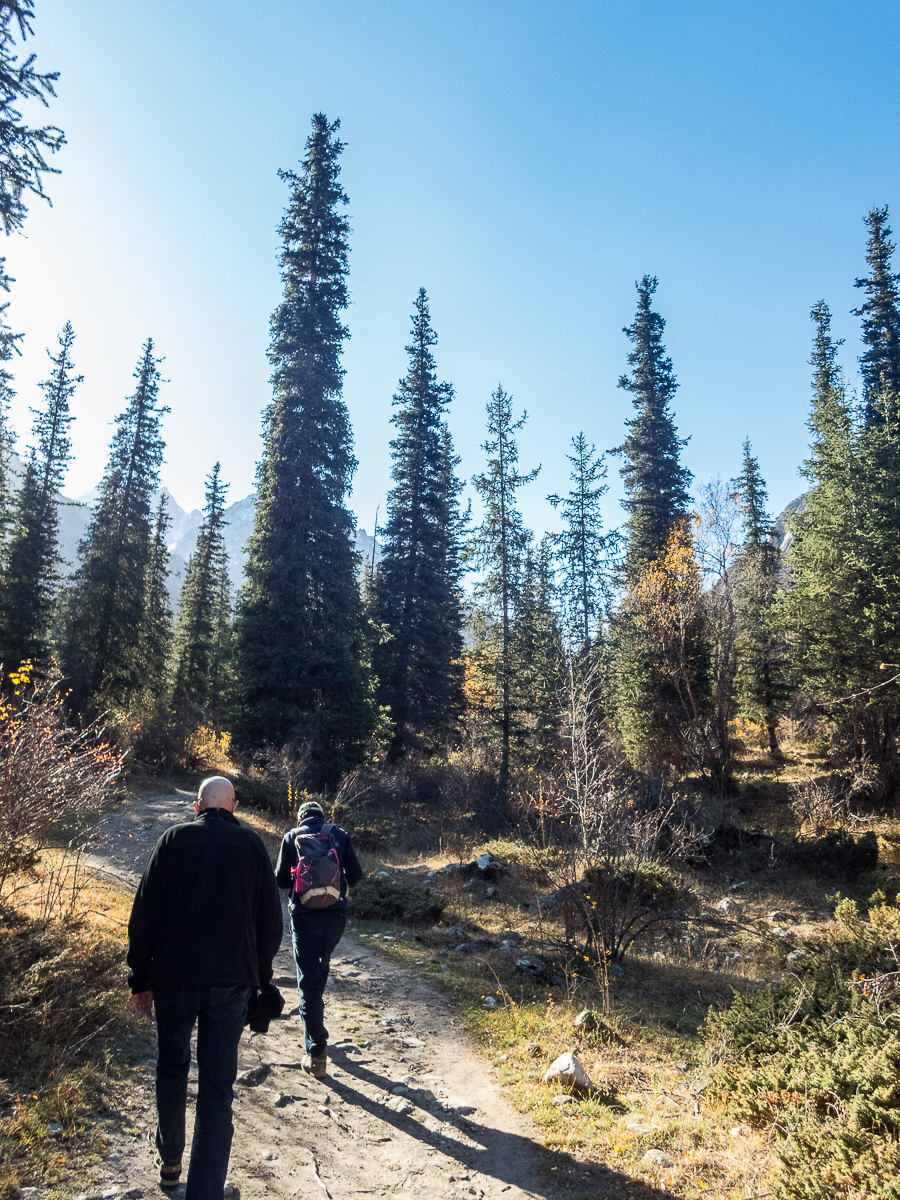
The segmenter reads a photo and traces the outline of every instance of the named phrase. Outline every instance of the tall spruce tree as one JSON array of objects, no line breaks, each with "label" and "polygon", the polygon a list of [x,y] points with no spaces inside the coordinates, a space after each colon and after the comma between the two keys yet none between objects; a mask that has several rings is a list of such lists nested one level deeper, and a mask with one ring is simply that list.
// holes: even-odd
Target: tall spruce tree
[{"label": "tall spruce tree", "polygon": [[557,613],[558,593],[554,582],[553,555],[549,536],[545,535],[536,546],[530,541],[526,548],[522,565],[520,592],[513,632],[513,651],[515,684],[514,703],[518,712],[523,750],[536,762],[546,761],[555,750],[555,734],[559,712],[559,696],[564,660],[563,638]]},{"label": "tall spruce tree", "polygon": [[467,550],[467,559],[485,575],[475,588],[475,599],[485,608],[488,619],[483,625],[481,644],[476,646],[482,661],[482,674],[493,678],[495,721],[500,737],[500,763],[497,788],[500,812],[504,813],[508,804],[510,771],[510,748],[514,730],[515,650],[515,621],[521,606],[524,562],[531,537],[516,506],[516,491],[537,477],[540,466],[525,474],[518,470],[518,448],[514,435],[524,424],[527,414],[514,421],[512,415],[512,398],[499,383],[487,407],[488,438],[482,446],[487,456],[486,471],[472,478],[473,485],[481,497],[484,508],[483,520],[473,531]]},{"label": "tall spruce tree", "polygon": [[438,382],[432,348],[438,340],[431,326],[426,291],[420,288],[415,304],[408,370],[394,397],[396,436],[391,443],[393,485],[388,497],[388,517],[383,533],[383,555],[375,578],[373,616],[383,635],[372,650],[372,665],[378,680],[378,700],[389,708],[394,730],[387,761],[398,761],[418,735],[442,735],[462,705],[462,615],[460,590],[459,495],[463,485],[453,472],[456,460],[443,415],[454,395],[451,384]]},{"label": "tall spruce tree", "polygon": [[900,292],[898,286],[900,275],[891,271],[891,258],[896,247],[891,241],[891,231],[887,224],[888,207],[872,208],[865,220],[869,233],[866,258],[870,271],[869,275],[855,280],[855,286],[866,291],[866,301],[852,313],[862,318],[862,337],[867,349],[860,359],[867,423],[881,422],[883,403],[877,402],[876,397],[890,396],[889,409],[900,412]]},{"label": "tall spruce tree", "polygon": [[559,593],[566,611],[567,625],[578,649],[587,650],[597,635],[602,615],[610,600],[612,567],[611,552],[616,542],[616,533],[604,533],[600,499],[608,490],[606,465],[602,456],[597,457],[595,447],[589,445],[582,431],[572,439],[573,453],[567,457],[573,468],[569,476],[574,486],[566,496],[550,495],[547,500],[556,508],[560,509],[564,524],[563,532],[549,536],[549,543],[555,552],[561,575]]},{"label": "tall spruce tree", "polygon": [[153,518],[153,532],[144,580],[144,597],[140,639],[141,683],[137,699],[143,708],[150,710],[157,709],[167,699],[169,692],[168,671],[172,645],[172,611],[168,585],[169,565],[168,535],[171,524],[165,494],[161,493]]},{"label": "tall spruce tree", "polygon": [[3,663],[10,670],[26,659],[39,660],[47,657],[47,638],[59,579],[58,516],[59,495],[71,455],[69,402],[83,376],[75,376],[71,353],[75,335],[68,321],[58,338],[60,348],[56,356],[48,354],[54,367],[49,378],[40,384],[46,398],[42,409],[34,409],[33,434],[35,444],[25,466],[0,578],[0,645]]},{"label": "tall spruce tree", "polygon": [[341,395],[343,375],[339,356],[348,331],[339,316],[348,304],[348,220],[341,210],[348,200],[339,182],[339,123],[315,114],[301,173],[279,172],[292,191],[281,227],[284,298],[271,319],[272,401],[264,413],[264,452],[257,470],[258,494],[254,530],[249,541],[245,583],[236,624],[236,697],[233,718],[234,743],[245,750],[295,740],[310,748],[310,780],[331,787],[345,769],[359,761],[375,715],[363,664],[363,627],[352,519],[345,502],[355,467],[348,414]]},{"label": "tall spruce tree", "polygon": [[[643,625],[645,581],[653,567],[653,581],[666,576],[684,548],[676,536],[687,518],[692,474],[680,464],[680,452],[687,441],[678,438],[670,405],[678,384],[662,340],[665,321],[650,305],[658,284],[655,277],[645,276],[637,283],[638,305],[634,323],[624,330],[633,346],[627,360],[632,374],[620,377],[618,385],[631,393],[637,415],[625,422],[629,433],[622,445],[611,452],[624,458],[620,472],[626,489],[626,575],[630,594],[613,628],[613,701],[617,723],[632,765],[653,770],[663,769],[674,732],[679,735],[679,706],[671,703],[671,683],[659,669]],[[688,624],[693,639],[700,625],[692,619]],[[686,657],[696,660],[698,647],[693,646]]]},{"label": "tall spruce tree", "polygon": [[188,561],[180,597],[175,632],[173,683],[173,705],[177,711],[199,717],[211,714],[215,723],[222,716],[226,699],[223,690],[227,663],[222,659],[227,650],[230,634],[228,559],[224,538],[226,485],[221,480],[220,465],[217,461],[207,479],[203,521],[199,530],[195,549]]},{"label": "tall spruce tree", "polygon": [[154,530],[151,513],[152,497],[158,485],[164,449],[160,422],[168,409],[158,403],[160,376],[151,338],[147,340],[135,373],[137,386],[124,411],[118,416],[97,504],[79,550],[81,562],[74,578],[69,599],[63,665],[72,682],[72,704],[82,710],[92,702],[128,707],[141,702],[145,672],[144,634],[147,594],[147,578],[154,552]]},{"label": "tall spruce tree", "polygon": [[611,451],[624,459],[620,472],[625,485],[626,497],[621,503],[628,514],[626,563],[628,576],[632,579],[648,566],[664,550],[673,527],[686,517],[690,508],[689,490],[693,476],[680,462],[680,452],[687,440],[678,438],[670,406],[678,384],[662,341],[666,321],[651,308],[651,301],[659,283],[655,277],[645,276],[637,283],[638,305],[634,323],[624,329],[633,347],[627,358],[632,374],[619,377],[618,386],[631,393],[637,416],[626,421],[628,435],[622,445]]},{"label": "tall spruce tree", "polygon": [[790,697],[790,688],[786,669],[787,657],[784,633],[778,616],[777,603],[780,588],[781,556],[774,539],[773,523],[766,509],[767,490],[756,459],[752,453],[750,441],[746,439],[743,445],[742,471],[732,482],[737,495],[742,518],[743,540],[735,596],[735,605],[738,623],[736,688],[740,711],[765,728],[771,754],[778,756],[777,725]]},{"label": "tall spruce tree", "polygon": [[892,392],[868,395],[863,413],[856,413],[834,363],[836,346],[830,336],[828,307],[821,303],[812,310],[817,332],[813,352],[814,388],[810,419],[811,449],[802,471],[811,483],[803,509],[788,520],[794,540],[789,555],[793,584],[780,602],[794,640],[796,665],[804,688],[820,702],[843,736],[845,747],[858,757],[865,756],[888,771],[894,770],[900,706],[893,689],[883,689],[882,660],[896,660],[896,614],[900,609],[900,548],[895,532],[900,521],[900,446]]}]

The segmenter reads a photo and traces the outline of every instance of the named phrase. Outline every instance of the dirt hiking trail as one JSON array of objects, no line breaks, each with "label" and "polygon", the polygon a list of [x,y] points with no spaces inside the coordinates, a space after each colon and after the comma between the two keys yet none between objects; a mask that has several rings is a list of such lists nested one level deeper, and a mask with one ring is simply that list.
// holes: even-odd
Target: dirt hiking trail
[{"label": "dirt hiking trail", "polygon": [[[326,994],[326,1021],[330,1035],[328,1076],[319,1082],[301,1071],[302,1030],[296,1011],[296,982],[285,908],[286,935],[275,964],[275,980],[286,998],[285,1014],[263,1035],[245,1031],[240,1044],[229,1180],[242,1200],[287,1200],[299,1197],[334,1200],[365,1195],[389,1195],[400,1200],[433,1196],[522,1198],[576,1196],[661,1198],[669,1194],[592,1163],[589,1168],[541,1147],[532,1126],[508,1105],[444,997],[411,973],[391,964],[348,936],[338,945]],[[191,818],[193,794],[183,791],[132,800],[106,816],[96,830],[89,865],[135,887],[157,839],[169,825]],[[152,1139],[155,1124],[153,1058],[149,1058],[135,1074],[131,1128],[109,1127],[98,1183],[82,1191],[83,1200],[159,1196]],[[189,1081],[188,1147],[196,1092],[195,1063]],[[183,1186],[170,1195],[183,1196]]]}]

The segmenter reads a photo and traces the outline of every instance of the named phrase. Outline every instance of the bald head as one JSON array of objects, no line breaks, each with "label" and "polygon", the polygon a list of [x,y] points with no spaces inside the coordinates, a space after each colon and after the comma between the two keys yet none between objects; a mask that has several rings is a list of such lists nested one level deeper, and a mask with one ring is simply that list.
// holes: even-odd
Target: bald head
[{"label": "bald head", "polygon": [[222,807],[233,811],[236,804],[233,785],[226,778],[218,776],[205,779],[200,786],[195,807],[198,812],[211,808]]}]

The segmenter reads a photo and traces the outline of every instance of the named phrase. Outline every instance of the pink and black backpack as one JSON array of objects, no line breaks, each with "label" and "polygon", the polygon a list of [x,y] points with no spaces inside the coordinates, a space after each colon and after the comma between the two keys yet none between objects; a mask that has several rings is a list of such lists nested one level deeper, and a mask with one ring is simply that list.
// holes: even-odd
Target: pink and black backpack
[{"label": "pink and black backpack", "polygon": [[342,871],[337,842],[334,836],[335,824],[324,824],[319,831],[313,832],[302,827],[294,834],[298,863],[292,870],[294,901],[309,909],[327,908],[341,899],[341,879]]}]

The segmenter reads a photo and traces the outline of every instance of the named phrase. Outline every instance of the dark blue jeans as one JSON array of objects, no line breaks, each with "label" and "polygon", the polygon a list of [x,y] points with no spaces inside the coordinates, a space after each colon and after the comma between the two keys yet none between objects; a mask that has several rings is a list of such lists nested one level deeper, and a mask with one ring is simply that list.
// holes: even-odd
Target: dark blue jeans
[{"label": "dark blue jeans", "polygon": [[191,1058],[190,1039],[196,1021],[198,1082],[195,1122],[185,1200],[222,1200],[233,1134],[232,1113],[239,1044],[252,988],[242,986],[191,988],[163,987],[153,988],[158,1037],[156,1092],[158,1119],[156,1146],[165,1165],[181,1162],[185,1146],[185,1121],[188,1076]]},{"label": "dark blue jeans", "polygon": [[305,1050],[312,1056],[321,1056],[327,1048],[328,1032],[324,1024],[324,992],[329,973],[331,956],[343,936],[347,918],[347,909],[342,908],[305,912],[294,912],[291,923],[293,950],[296,964],[299,995],[299,1011],[305,1027]]}]

